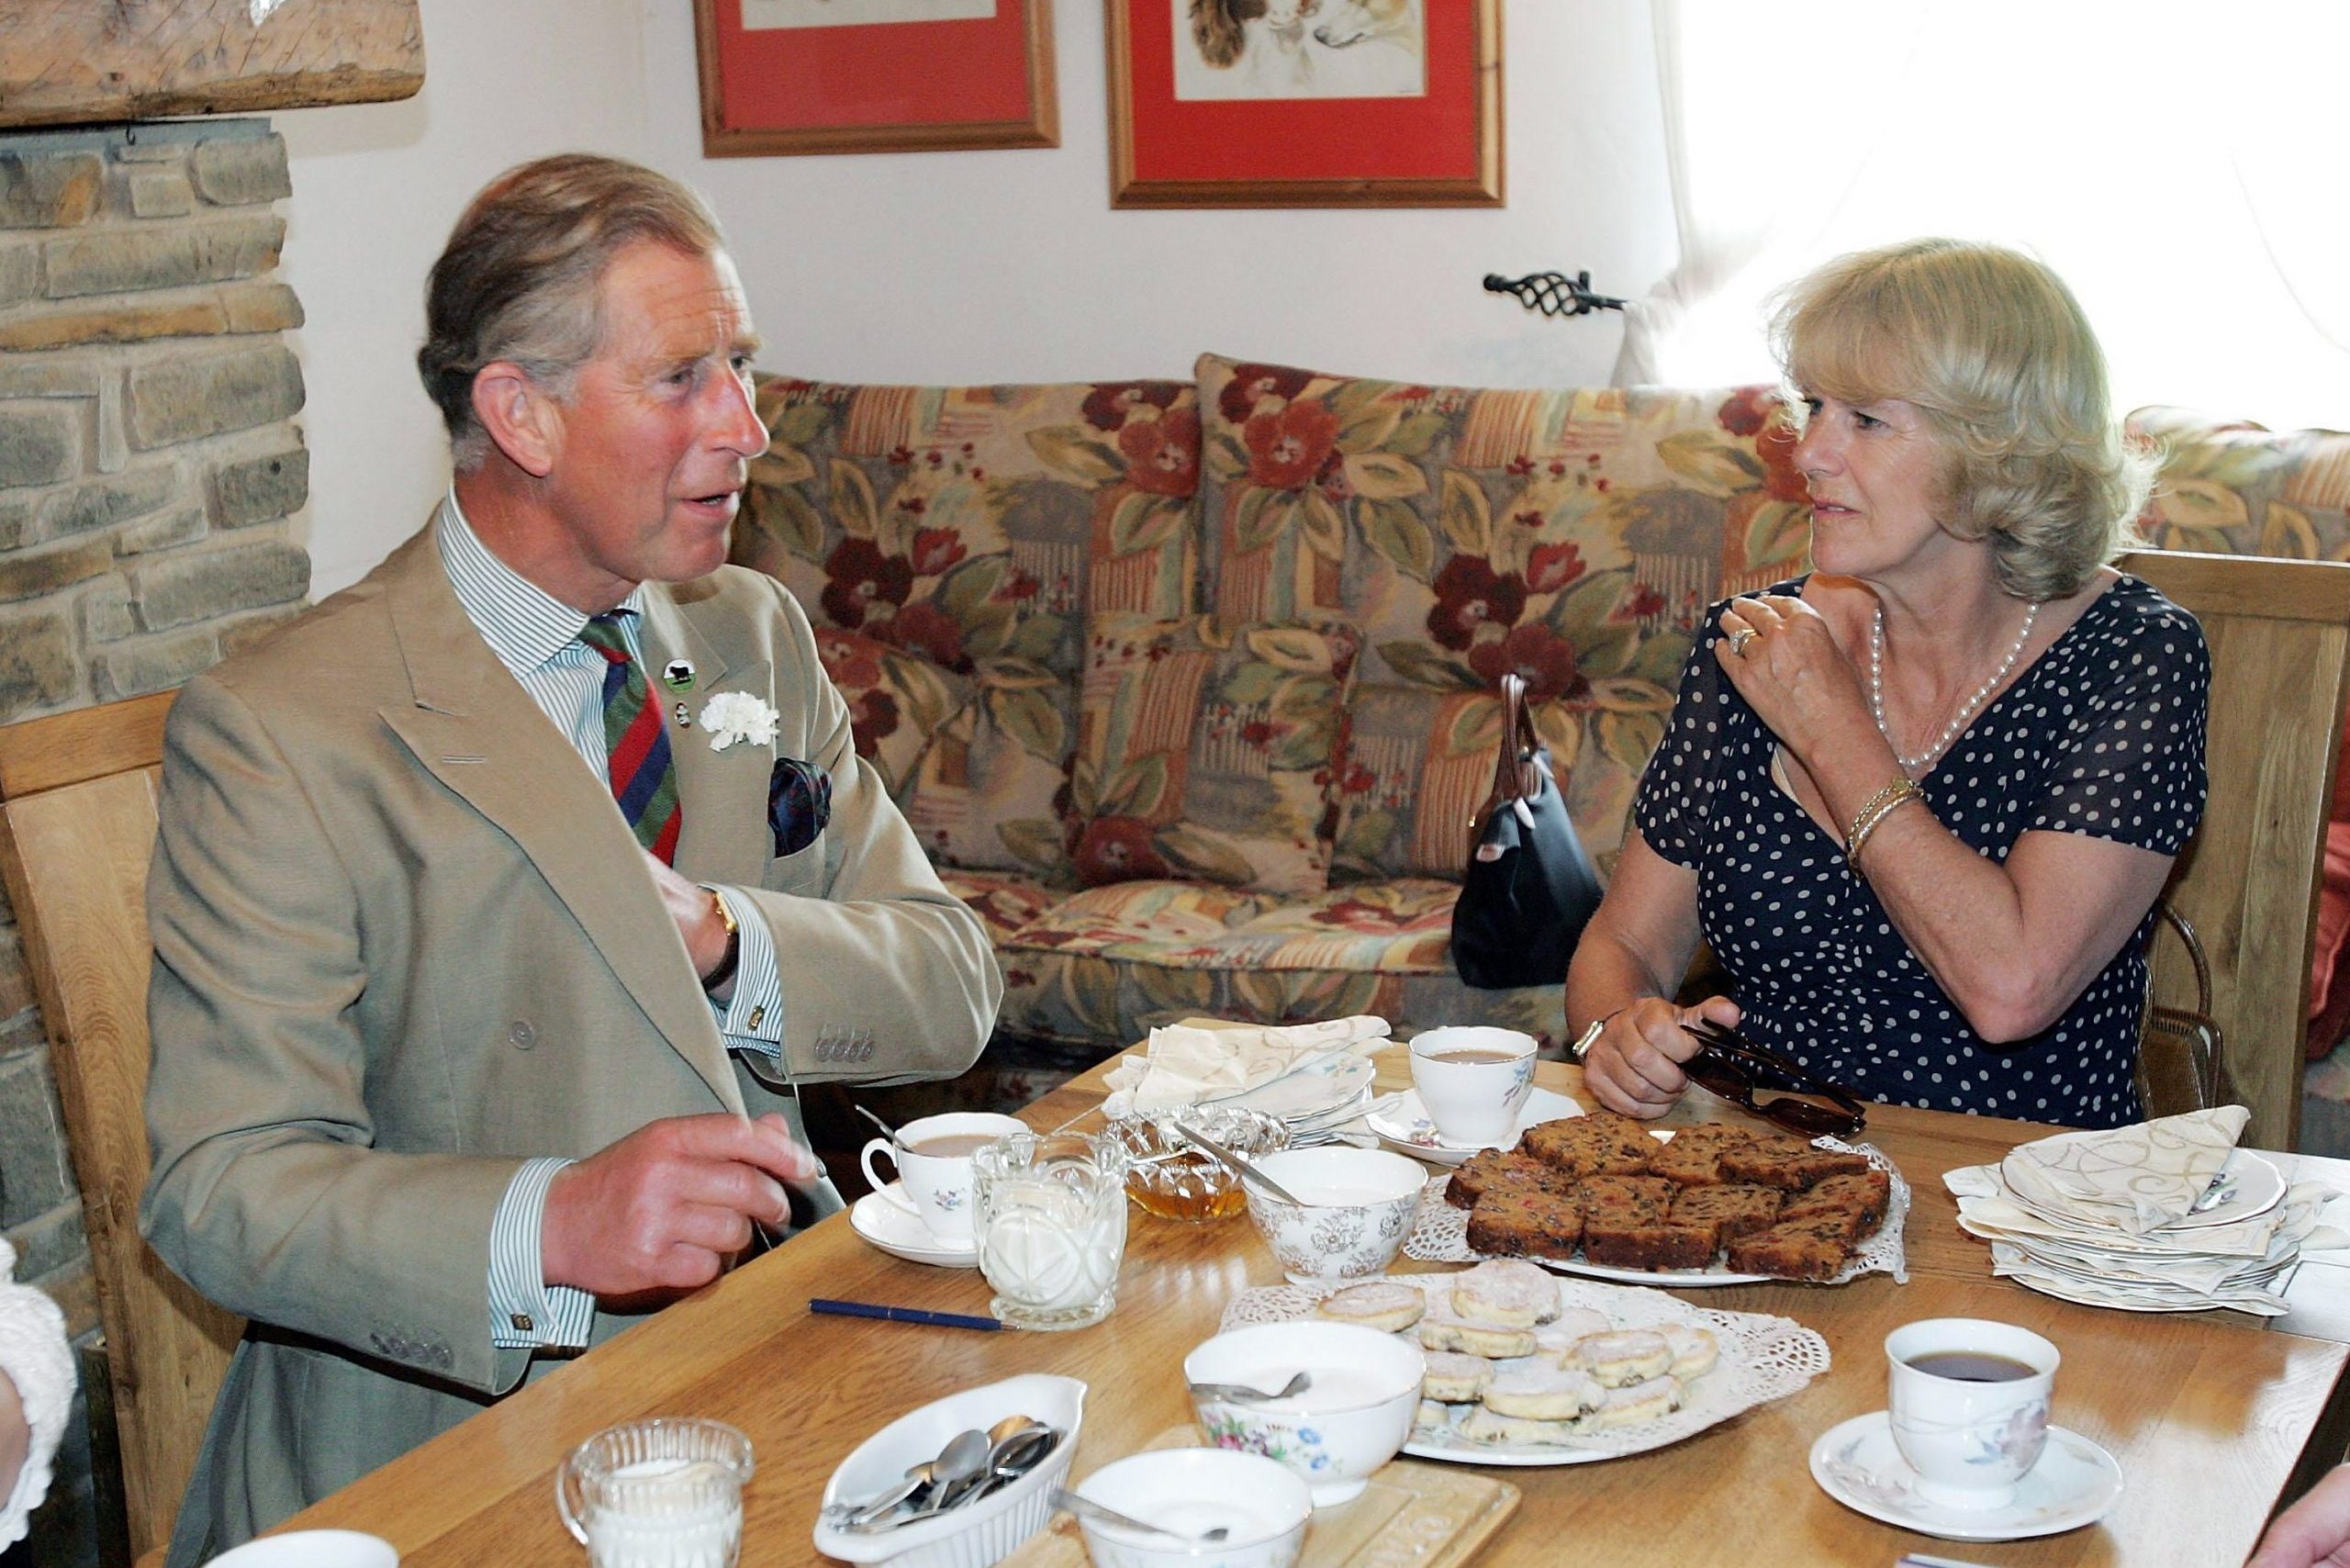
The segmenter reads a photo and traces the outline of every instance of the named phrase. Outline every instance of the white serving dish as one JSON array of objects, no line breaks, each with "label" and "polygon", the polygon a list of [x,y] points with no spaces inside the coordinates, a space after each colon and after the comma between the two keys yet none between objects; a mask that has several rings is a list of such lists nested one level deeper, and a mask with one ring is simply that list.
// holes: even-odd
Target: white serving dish
[{"label": "white serving dish", "polygon": [[[892,1562],[903,1568],[990,1568],[1046,1526],[1050,1517],[1049,1492],[1067,1476],[1080,1436],[1082,1409],[1088,1385],[1080,1380],[1049,1374],[1024,1374],[935,1400],[893,1420],[857,1447],[833,1473],[822,1494],[812,1543],[825,1555],[853,1562]],[[1013,1414],[1024,1414],[1062,1429],[1066,1435],[1047,1460],[992,1496],[939,1516],[879,1532],[854,1533],[830,1528],[823,1510],[835,1504],[874,1497],[902,1479],[909,1466],[936,1456],[950,1438],[968,1428],[983,1429]]]},{"label": "white serving dish", "polygon": [[371,1534],[341,1529],[304,1530],[258,1538],[209,1561],[205,1568],[398,1568],[398,1553],[389,1543]]},{"label": "white serving dish", "polygon": [[1102,1467],[1075,1490],[1082,1496],[1148,1523],[1198,1531],[1221,1526],[1233,1532],[1219,1544],[1187,1547],[1154,1534],[1126,1530],[1079,1516],[1080,1525],[1095,1568],[1290,1568],[1301,1551],[1313,1506],[1304,1482],[1285,1467],[1261,1456],[1213,1448],[1182,1448],[1143,1451]]},{"label": "white serving dish", "polygon": [[1195,1347],[1182,1363],[1186,1383],[1229,1383],[1259,1388],[1277,1388],[1301,1369],[1313,1374],[1315,1385],[1292,1399],[1239,1402],[1192,1396],[1202,1428],[1216,1446],[1274,1457],[1306,1482],[1316,1509],[1347,1502],[1362,1493],[1371,1473],[1393,1458],[1412,1430],[1427,1368],[1421,1348],[1405,1338],[1353,1324],[1303,1319],[1222,1332]]}]

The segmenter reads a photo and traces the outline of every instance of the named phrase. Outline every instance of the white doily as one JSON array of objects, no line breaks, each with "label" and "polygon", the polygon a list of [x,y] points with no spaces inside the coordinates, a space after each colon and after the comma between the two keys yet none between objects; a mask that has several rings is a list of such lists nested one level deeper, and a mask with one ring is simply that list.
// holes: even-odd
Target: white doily
[{"label": "white doily", "polygon": [[[1753,1406],[1794,1394],[1830,1368],[1830,1346],[1818,1333],[1786,1317],[1697,1307],[1660,1291],[1565,1279],[1560,1282],[1561,1307],[1596,1309],[1619,1329],[1683,1322],[1712,1332],[1720,1352],[1717,1367],[1687,1384],[1683,1407],[1659,1420],[1569,1439],[1561,1444],[1483,1444],[1449,1431],[1415,1430],[1404,1451],[1425,1458],[1497,1465],[1555,1465],[1590,1462],[1653,1450],[1682,1439]],[[1219,1331],[1308,1316],[1323,1298],[1349,1282],[1248,1288],[1227,1305]],[[1449,1273],[1385,1276],[1388,1281],[1449,1295],[1455,1276]],[[1535,1357],[1494,1361],[1497,1373],[1534,1363]],[[1477,1407],[1473,1404],[1445,1406],[1455,1423]]]},{"label": "white doily", "polygon": [[[1864,1239],[1846,1263],[1825,1283],[1840,1284],[1871,1271],[1890,1273],[1898,1283],[1907,1283],[1904,1227],[1911,1199],[1909,1187],[1894,1163],[1873,1144],[1851,1145],[1825,1137],[1812,1140],[1816,1148],[1860,1154],[1888,1175],[1890,1187],[1886,1215],[1875,1234]],[[1469,1212],[1446,1203],[1443,1194],[1449,1174],[1434,1178],[1423,1191],[1413,1226],[1402,1250],[1415,1260],[1437,1262],[1472,1262],[1487,1256],[1472,1250],[1465,1237]],[[1682,1287],[1757,1282],[1763,1277],[1732,1272],[1719,1261],[1702,1271],[1634,1271],[1588,1263],[1579,1251],[1569,1258],[1535,1257],[1529,1260],[1561,1271],[1627,1282],[1651,1282]]]}]

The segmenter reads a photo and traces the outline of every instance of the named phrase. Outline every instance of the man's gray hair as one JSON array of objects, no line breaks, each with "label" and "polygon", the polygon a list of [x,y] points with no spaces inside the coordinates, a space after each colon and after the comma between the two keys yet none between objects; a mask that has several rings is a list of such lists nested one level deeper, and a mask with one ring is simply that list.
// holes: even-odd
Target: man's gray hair
[{"label": "man's gray hair", "polygon": [[599,287],[604,270],[621,251],[641,241],[655,241],[688,254],[703,257],[722,249],[723,238],[713,213],[698,195],[666,175],[624,160],[566,152],[509,169],[480,192],[462,215],[427,282],[427,336],[417,355],[418,370],[449,431],[454,465],[461,473],[477,468],[488,453],[489,439],[472,409],[472,381],[485,364],[509,361],[558,397],[569,397],[576,369],[595,353],[601,337]]}]

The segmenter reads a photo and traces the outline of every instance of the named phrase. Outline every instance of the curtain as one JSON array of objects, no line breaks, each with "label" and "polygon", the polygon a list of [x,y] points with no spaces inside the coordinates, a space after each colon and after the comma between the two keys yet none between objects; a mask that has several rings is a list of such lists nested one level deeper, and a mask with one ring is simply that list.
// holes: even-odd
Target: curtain
[{"label": "curtain", "polygon": [[1771,291],[1833,254],[1914,235],[1947,234],[2013,244],[2049,262],[2078,294],[2109,352],[2118,404],[2177,403],[2269,423],[2350,427],[2350,207],[2333,196],[2341,62],[2350,58],[2350,7],[2321,0],[2239,0],[2219,6],[2172,0],[1813,0],[1796,7],[1738,0],[1652,0],[1680,262],[1628,314],[1617,384],[1717,385],[1773,377],[1762,326]]}]

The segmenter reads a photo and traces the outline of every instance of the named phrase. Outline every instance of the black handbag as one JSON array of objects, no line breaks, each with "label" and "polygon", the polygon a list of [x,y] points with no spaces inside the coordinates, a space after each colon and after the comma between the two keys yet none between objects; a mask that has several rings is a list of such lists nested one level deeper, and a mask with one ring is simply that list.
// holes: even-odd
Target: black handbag
[{"label": "black handbag", "polygon": [[1493,792],[1472,823],[1469,857],[1452,918],[1451,952],[1457,973],[1470,988],[1496,990],[1561,984],[1579,936],[1601,900],[1602,889],[1574,828],[1526,705],[1524,679],[1512,673],[1502,678],[1503,725]]}]

